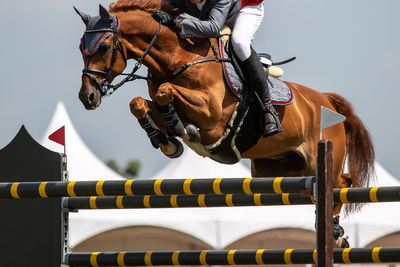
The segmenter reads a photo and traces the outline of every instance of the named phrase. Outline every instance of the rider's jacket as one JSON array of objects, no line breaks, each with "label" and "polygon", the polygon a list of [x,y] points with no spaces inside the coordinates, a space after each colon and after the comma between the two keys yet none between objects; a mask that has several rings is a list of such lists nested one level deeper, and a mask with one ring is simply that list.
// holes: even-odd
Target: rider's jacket
[{"label": "rider's jacket", "polygon": [[254,6],[259,4],[263,2],[263,0],[241,0],[241,7],[248,6]]},{"label": "rider's jacket", "polygon": [[[232,28],[234,24],[237,15],[242,6],[242,1],[240,0],[207,0],[201,10],[199,8],[196,4],[192,4],[190,0],[163,0],[163,1],[171,4],[182,11],[190,15],[188,16],[184,14],[180,16],[182,20],[182,27],[181,31],[182,37],[191,37],[208,38],[212,37],[214,38],[218,37],[223,26],[226,25]],[[252,0],[243,0],[245,2],[255,2]]]}]

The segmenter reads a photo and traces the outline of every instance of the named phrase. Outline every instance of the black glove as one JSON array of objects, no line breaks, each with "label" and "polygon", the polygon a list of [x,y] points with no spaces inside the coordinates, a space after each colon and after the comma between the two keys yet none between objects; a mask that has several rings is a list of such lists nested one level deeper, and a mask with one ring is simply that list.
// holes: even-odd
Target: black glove
[{"label": "black glove", "polygon": [[164,25],[173,25],[174,23],[174,16],[164,11],[160,10],[154,10],[152,14],[152,17],[156,20],[160,22]]}]

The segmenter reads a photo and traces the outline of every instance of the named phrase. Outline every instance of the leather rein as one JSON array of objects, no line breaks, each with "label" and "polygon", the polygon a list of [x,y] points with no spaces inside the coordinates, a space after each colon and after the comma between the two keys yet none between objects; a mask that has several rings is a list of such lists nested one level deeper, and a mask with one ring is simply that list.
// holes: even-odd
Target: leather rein
[{"label": "leather rein", "polygon": [[[117,58],[118,51],[120,51],[125,63],[125,67],[127,64],[127,58],[125,50],[121,41],[117,33],[117,27],[92,30],[86,30],[85,32],[112,32],[114,38],[113,41],[113,48],[110,66],[107,71],[93,69],[89,69],[86,64],[84,69],[82,71],[82,75],[88,76],[95,84],[97,89],[102,96],[109,96],[125,83],[139,79],[148,80],[148,77],[146,77],[135,74],[141,67],[144,59],[154,45],[160,34],[162,26],[161,22],[159,22],[159,27],[148,46],[141,57],[137,61],[131,73],[123,73],[119,74],[127,76],[118,83],[114,85],[111,84],[111,74]],[[210,40],[210,44],[214,55],[212,58],[203,58],[192,62],[188,62],[171,74],[175,77],[191,66],[202,63],[211,62],[231,62],[231,59],[219,58],[216,48]],[[285,64],[295,59],[295,57],[281,62],[273,63],[271,65],[278,65]],[[99,74],[105,77],[101,83],[91,74]]]},{"label": "leather rein", "polygon": [[[135,74],[139,70],[143,63],[144,59],[151,49],[158,38],[161,31],[161,22],[159,22],[159,26],[157,31],[153,38],[146,49],[141,57],[137,61],[131,73],[123,73],[119,75],[126,75],[126,77],[118,83],[114,85],[111,84],[111,74],[117,58],[118,50],[121,54],[126,66],[127,66],[127,58],[125,50],[121,41],[118,36],[116,27],[110,28],[90,30],[84,32],[112,32],[114,38],[113,41],[113,48],[111,62],[109,67],[107,71],[100,70],[94,69],[89,69],[86,64],[84,69],[82,71],[82,75],[88,76],[96,85],[97,91],[98,89],[102,96],[109,96],[119,88],[127,82],[133,81],[139,79],[149,80],[147,79],[149,78]],[[99,74],[105,77],[101,83],[91,74]]]}]

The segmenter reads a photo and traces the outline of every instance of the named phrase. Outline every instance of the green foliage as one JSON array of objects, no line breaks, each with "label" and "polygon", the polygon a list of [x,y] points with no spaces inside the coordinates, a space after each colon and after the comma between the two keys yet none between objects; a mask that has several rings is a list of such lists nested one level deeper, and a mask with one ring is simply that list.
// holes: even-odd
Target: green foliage
[{"label": "green foliage", "polygon": [[115,159],[110,159],[105,162],[107,166],[122,176],[126,177],[127,178],[133,178],[137,177],[142,166],[142,162],[138,159],[134,159],[127,162],[126,167],[122,169]]},{"label": "green foliage", "polygon": [[123,172],[122,174],[121,169],[119,165],[116,160],[112,159],[110,159],[106,161],[106,165],[110,168],[116,172],[121,175],[123,175]]},{"label": "green foliage", "polygon": [[130,160],[127,164],[125,168],[125,174],[131,177],[136,177],[138,175],[142,165],[141,161],[137,159],[133,160]]}]

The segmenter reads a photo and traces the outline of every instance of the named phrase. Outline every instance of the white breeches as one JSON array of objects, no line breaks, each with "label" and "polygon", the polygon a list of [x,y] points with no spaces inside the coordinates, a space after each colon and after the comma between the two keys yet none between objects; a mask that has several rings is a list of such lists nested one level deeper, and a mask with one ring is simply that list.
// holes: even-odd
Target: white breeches
[{"label": "white breeches", "polygon": [[232,33],[232,42],[233,48],[236,54],[241,61],[244,61],[251,56],[251,43],[255,36],[255,35],[261,24],[264,16],[264,3],[260,3],[259,5],[255,6],[246,6],[242,8],[237,16],[235,24]]}]

